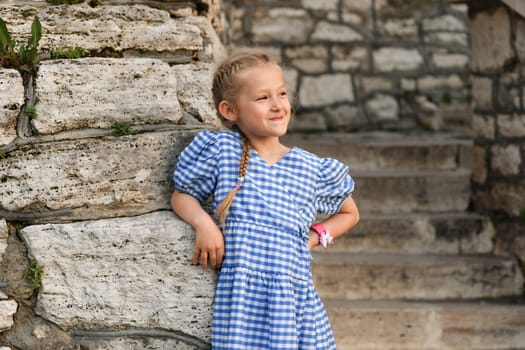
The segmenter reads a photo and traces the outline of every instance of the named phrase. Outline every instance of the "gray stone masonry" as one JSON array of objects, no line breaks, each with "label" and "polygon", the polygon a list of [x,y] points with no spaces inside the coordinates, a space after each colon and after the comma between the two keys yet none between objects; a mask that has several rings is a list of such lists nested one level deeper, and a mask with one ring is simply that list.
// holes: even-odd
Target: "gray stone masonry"
[{"label": "gray stone masonry", "polygon": [[472,39],[473,96],[474,100],[473,134],[476,145],[476,155],[474,159],[474,202],[478,210],[488,212],[498,212],[511,217],[523,217],[525,213],[525,119],[523,68],[525,60],[525,18],[519,14],[520,6],[517,1],[508,1],[509,7],[497,1],[487,1],[485,7],[479,6],[472,12],[470,24]]},{"label": "gray stone masonry", "polygon": [[[258,46],[270,51],[283,66],[296,72],[296,82],[289,88],[296,97],[297,121],[291,128],[301,131],[352,131],[369,129],[400,130],[445,130],[466,131],[470,130],[469,34],[467,5],[444,1],[393,1],[352,0],[326,1],[296,0],[273,2],[263,0],[249,1],[226,0],[226,16],[231,26],[228,38],[232,46]],[[441,84],[445,80],[454,84]]]}]

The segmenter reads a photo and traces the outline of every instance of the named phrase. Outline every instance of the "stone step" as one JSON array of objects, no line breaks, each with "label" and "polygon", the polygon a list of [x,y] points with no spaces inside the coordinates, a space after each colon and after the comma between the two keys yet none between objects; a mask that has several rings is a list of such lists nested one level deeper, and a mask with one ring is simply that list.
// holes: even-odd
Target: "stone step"
[{"label": "stone step", "polygon": [[512,350],[525,349],[525,304],[474,302],[442,302],[432,303],[389,301],[368,301],[324,300],[335,336],[338,350],[491,350],[499,349]]},{"label": "stone step", "polygon": [[386,132],[354,133],[316,133],[312,134],[296,133],[290,133],[282,139],[284,143],[303,148],[323,157],[332,157],[340,160],[351,167],[369,170],[378,169],[444,170],[451,170],[459,168],[470,169],[472,141],[464,136],[450,133],[413,134]]},{"label": "stone step", "polygon": [[353,300],[360,299],[391,299],[424,300],[490,298],[521,295],[523,291],[523,279],[520,268],[514,259],[508,257],[487,255],[466,256],[440,255],[362,254],[355,254],[317,251],[313,255],[312,268],[315,284],[321,297],[328,298],[337,298]]},{"label": "stone step", "polygon": [[492,239],[494,235],[494,228],[488,219],[474,213],[452,212],[447,213],[397,214],[384,214],[362,213],[359,224],[346,234],[337,238],[336,243],[330,247],[330,252],[373,253],[438,254],[478,254],[491,252],[493,247]]},{"label": "stone step", "polygon": [[354,197],[361,211],[388,213],[463,211],[468,207],[471,193],[470,184],[470,171],[465,169],[433,171],[394,170],[368,171],[358,170],[350,171],[356,182]]}]

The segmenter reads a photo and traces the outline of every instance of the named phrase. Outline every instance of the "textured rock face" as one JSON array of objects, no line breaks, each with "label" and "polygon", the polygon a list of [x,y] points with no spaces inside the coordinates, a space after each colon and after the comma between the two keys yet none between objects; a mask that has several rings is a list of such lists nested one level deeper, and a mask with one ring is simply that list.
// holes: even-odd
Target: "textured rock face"
[{"label": "textured rock face", "polygon": [[[17,303],[13,300],[0,300],[0,332],[5,330],[11,328],[13,324],[13,316],[17,310]],[[1,297],[0,295],[0,299],[2,299]]]},{"label": "textured rock face", "polygon": [[21,75],[16,70],[10,69],[4,69],[0,68],[0,146],[6,145],[16,138],[16,128],[17,118],[22,106],[24,103],[24,89]]},{"label": "textured rock face", "polygon": [[192,24],[187,23],[185,19],[171,19],[169,12],[141,5],[111,6],[98,6],[93,8],[84,3],[79,5],[38,7],[10,5],[1,5],[0,10],[4,20],[10,24],[11,31],[18,36],[23,36],[30,32],[30,22],[25,18],[37,16],[41,19],[44,34],[40,42],[41,50],[50,51],[60,48],[70,48],[80,46],[87,50],[99,52],[108,48],[119,52],[129,50],[146,51],[175,54],[179,51],[184,50],[197,52],[204,50],[203,35],[200,28]]},{"label": "textured rock face", "polygon": [[38,83],[36,91],[38,118],[32,122],[40,134],[49,134],[72,129],[91,128],[111,128],[116,122],[128,122],[132,124],[146,124],[177,123],[183,115],[177,96],[177,79],[171,72],[169,65],[158,60],[148,59],[131,59],[87,58],[75,60],[45,61],[40,64],[37,79]]},{"label": "textured rock face", "polygon": [[145,336],[164,333],[152,331],[161,329],[168,331],[165,336],[176,334],[183,335],[190,339],[200,339],[202,343],[208,340],[211,317],[211,308],[214,292],[215,272],[205,272],[198,266],[191,265],[193,246],[193,231],[172,213],[167,211],[135,217],[72,223],[28,226],[20,232],[28,247],[29,255],[39,264],[44,266],[45,273],[37,304],[37,314],[64,328],[107,330],[107,336],[119,329],[141,329]]},{"label": "textured rock face", "polygon": [[[27,42],[33,18],[38,17],[42,25],[42,36],[38,49],[40,60],[33,76],[21,75],[17,70],[0,68],[0,305],[0,349],[113,349],[171,349],[192,350],[209,348],[211,313],[216,274],[191,265],[194,232],[169,210],[169,198],[172,192],[172,175],[178,156],[197,131],[219,125],[210,94],[212,63],[226,53],[216,31],[221,28],[221,0],[167,1],[167,6],[149,1],[108,0],[100,4],[86,1],[76,5],[52,5],[44,1],[0,1],[0,15],[19,44]],[[35,290],[26,274],[30,260],[44,267],[43,285]],[[73,54],[73,58],[56,59],[59,55]]]},{"label": "textured rock face", "polygon": [[21,146],[15,151],[10,152],[8,157],[0,161],[0,206],[11,212],[24,212],[43,213],[50,211],[67,209],[71,211],[63,215],[77,219],[88,219],[100,217],[125,216],[141,214],[155,210],[169,208],[168,200],[172,190],[171,174],[175,166],[177,155],[193,136],[194,132],[166,131],[119,137],[108,137],[100,139],[87,139]]},{"label": "textured rock face", "polygon": [[[522,65],[525,59],[524,53],[525,21],[521,15],[502,4],[490,8],[481,6],[471,13],[470,24],[472,47],[472,60],[473,80],[474,116],[472,126],[477,145],[474,167],[476,171],[474,178],[475,206],[482,211],[502,212],[519,221],[519,217],[523,214],[525,206],[525,166],[525,155],[523,139],[525,135],[525,122],[523,82],[520,78]],[[520,8],[512,2],[508,2],[515,10]],[[518,229],[515,233],[516,237],[524,235]],[[516,66],[513,62],[519,62]]]},{"label": "textured rock face", "polygon": [[211,92],[213,65],[209,64],[189,64],[187,65],[176,65],[172,67],[172,71],[178,83],[177,95],[184,111],[192,115],[205,124],[218,126],[219,122],[216,113]]}]

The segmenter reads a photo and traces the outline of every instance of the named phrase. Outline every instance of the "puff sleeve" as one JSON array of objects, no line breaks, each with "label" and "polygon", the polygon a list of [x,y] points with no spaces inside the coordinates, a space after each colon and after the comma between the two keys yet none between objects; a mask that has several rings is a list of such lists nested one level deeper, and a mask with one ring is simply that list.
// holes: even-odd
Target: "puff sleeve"
[{"label": "puff sleeve", "polygon": [[348,167],[344,164],[337,160],[329,158],[322,158],[317,185],[315,200],[315,206],[318,213],[322,213],[330,215],[337,213],[340,209],[343,203],[348,197],[352,195],[354,188],[354,180],[348,173]]},{"label": "puff sleeve", "polygon": [[209,131],[202,131],[196,135],[191,143],[181,152],[173,177],[175,190],[191,195],[203,204],[212,194],[215,188],[218,174],[218,159],[219,151],[215,134]]}]

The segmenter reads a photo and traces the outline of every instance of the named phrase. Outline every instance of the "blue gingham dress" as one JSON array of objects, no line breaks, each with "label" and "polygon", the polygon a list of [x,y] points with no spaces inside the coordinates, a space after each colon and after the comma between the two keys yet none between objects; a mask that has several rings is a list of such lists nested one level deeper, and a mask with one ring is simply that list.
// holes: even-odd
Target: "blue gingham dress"
[{"label": "blue gingham dress", "polygon": [[[275,164],[269,166],[252,147],[244,183],[234,198],[223,232],[225,237],[225,256],[216,288],[212,325],[212,347],[217,350],[252,349],[335,349],[334,339],[325,309],[313,285],[310,267],[311,255],[307,245],[309,228],[319,213],[333,214],[338,212],[342,204],[352,193],[355,181],[348,175],[348,168],[337,160],[318,157],[300,148],[293,148]],[[197,134],[191,144],[181,153],[174,175],[175,188],[196,198],[202,203],[213,195],[212,208],[213,212],[236,183],[242,150],[240,135],[233,130],[215,132],[204,131]]]}]

